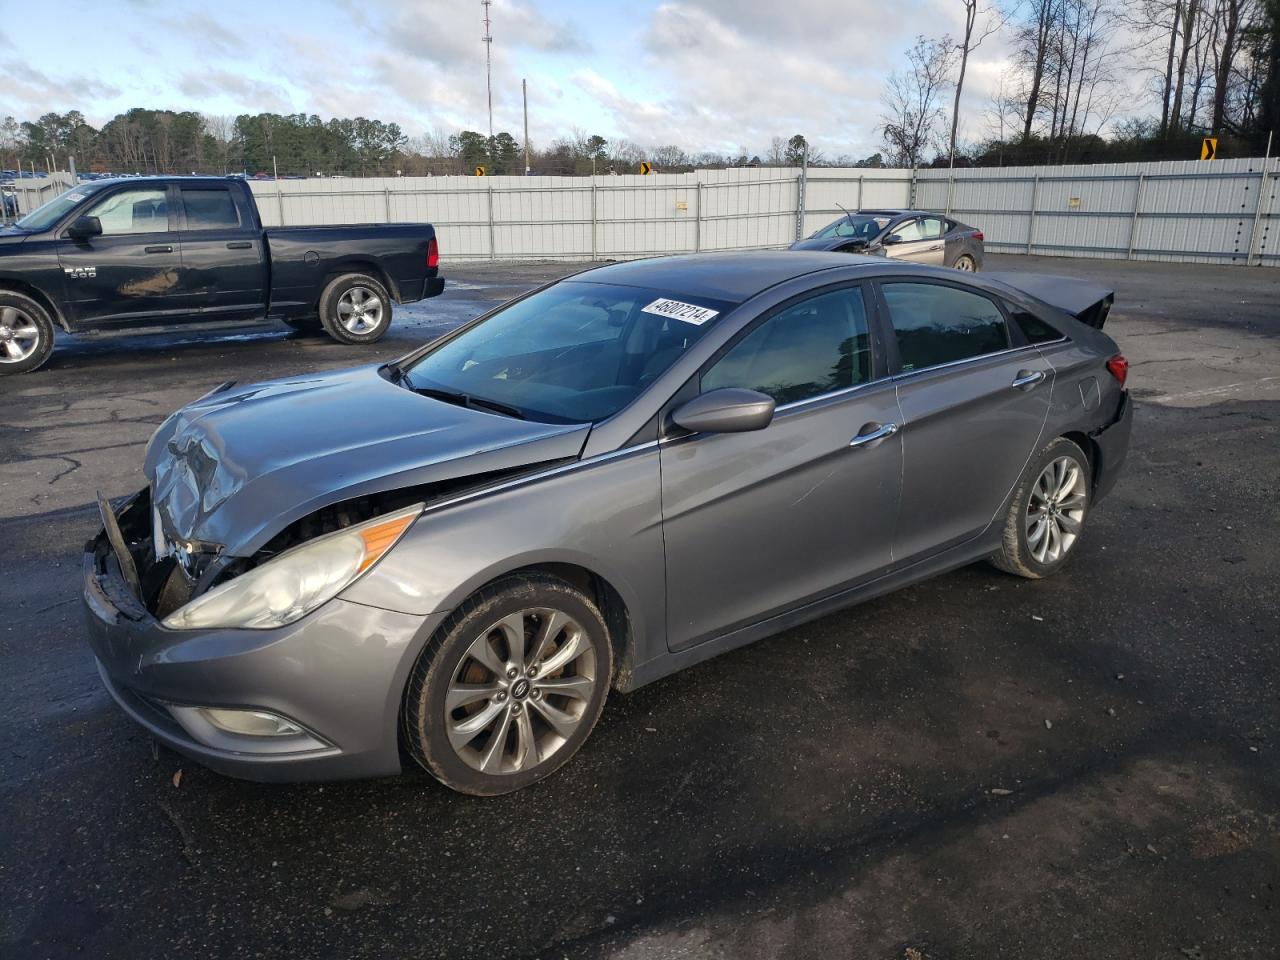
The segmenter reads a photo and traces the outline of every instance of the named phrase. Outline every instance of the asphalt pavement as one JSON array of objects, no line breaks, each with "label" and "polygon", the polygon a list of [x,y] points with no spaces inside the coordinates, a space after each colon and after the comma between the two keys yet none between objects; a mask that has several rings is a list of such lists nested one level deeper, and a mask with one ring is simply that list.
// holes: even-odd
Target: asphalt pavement
[{"label": "asphalt pavement", "polygon": [[173,409],[228,379],[248,381],[393,357],[530,286],[579,268],[564,264],[445,264],[450,286],[442,298],[397,310],[392,335],[372,348],[348,347],[274,326],[228,334],[66,339],[44,370],[0,384],[0,931],[0,957],[250,957],[887,958],[1274,958],[1280,951],[1280,589],[1280,270],[992,256],[988,268],[1083,275],[1114,284],[1118,299],[1107,328],[1129,358],[1136,417],[1130,461],[1114,493],[1100,504],[1069,568],[1048,582],[1021,581],[977,564],[712,660],[626,696],[614,695],[584,752],[548,781],[509,797],[480,800],[453,795],[422,773],[369,782],[274,787],[223,778],[155,744],[117,709],[100,685],[82,633],[79,606],[81,545],[97,528],[93,494],[125,495],[142,485],[141,456],[150,431]]}]

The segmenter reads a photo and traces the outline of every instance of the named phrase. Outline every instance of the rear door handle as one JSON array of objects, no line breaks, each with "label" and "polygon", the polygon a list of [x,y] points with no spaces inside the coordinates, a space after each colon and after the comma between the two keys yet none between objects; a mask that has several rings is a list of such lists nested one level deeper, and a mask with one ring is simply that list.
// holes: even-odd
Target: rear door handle
[{"label": "rear door handle", "polygon": [[144,252],[149,254],[154,253],[169,253],[173,252],[173,247],[170,245],[153,245],[144,247]]},{"label": "rear door handle", "polygon": [[871,423],[864,425],[859,434],[850,441],[849,446],[853,448],[859,448],[872,444],[895,434],[899,428],[897,423],[891,423],[879,424]]},{"label": "rear door handle", "polygon": [[1025,391],[1033,388],[1045,379],[1045,373],[1042,371],[1019,370],[1011,386]]},{"label": "rear door handle", "polygon": [[227,249],[250,249],[253,245],[251,241],[233,241],[226,244]]}]

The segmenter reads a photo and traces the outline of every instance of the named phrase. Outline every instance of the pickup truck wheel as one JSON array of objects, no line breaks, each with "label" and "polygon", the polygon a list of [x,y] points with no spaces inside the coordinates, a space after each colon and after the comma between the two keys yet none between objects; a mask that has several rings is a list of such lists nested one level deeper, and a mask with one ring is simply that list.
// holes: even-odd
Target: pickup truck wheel
[{"label": "pickup truck wheel", "polygon": [[0,290],[0,375],[25,373],[36,369],[45,363],[53,351],[54,339],[53,323],[45,309],[35,300],[22,294]]},{"label": "pickup truck wheel", "polygon": [[385,287],[376,278],[361,274],[347,274],[334,279],[322,293],[319,306],[320,317],[326,331],[332,338],[342,343],[353,344],[373,343],[382,338],[390,327],[392,313],[391,299]]}]

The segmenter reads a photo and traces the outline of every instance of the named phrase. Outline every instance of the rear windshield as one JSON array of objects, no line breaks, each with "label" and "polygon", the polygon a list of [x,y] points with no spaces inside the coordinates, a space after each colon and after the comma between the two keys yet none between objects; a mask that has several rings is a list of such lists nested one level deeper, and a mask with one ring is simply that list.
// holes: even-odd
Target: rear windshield
[{"label": "rear windshield", "polygon": [[594,422],[606,419],[625,407],[703,336],[730,304],[659,290],[584,281],[565,281],[520,300],[434,349],[406,369],[404,385],[429,395],[434,391],[468,399],[477,406],[498,405],[512,408],[518,415],[543,422]]}]

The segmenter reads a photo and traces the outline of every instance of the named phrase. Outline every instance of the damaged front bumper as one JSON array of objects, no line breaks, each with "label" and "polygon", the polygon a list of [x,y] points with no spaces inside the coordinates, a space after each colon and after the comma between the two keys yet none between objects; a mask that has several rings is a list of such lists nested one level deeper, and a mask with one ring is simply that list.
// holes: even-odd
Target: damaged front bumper
[{"label": "damaged front bumper", "polygon": [[[390,775],[401,771],[398,726],[402,695],[416,652],[446,614],[418,616],[384,610],[337,598],[289,626],[270,630],[221,629],[181,632],[163,627],[128,581],[105,529],[86,546],[84,557],[84,607],[89,640],[107,689],[126,712],[163,743],[221,773],[249,779],[287,781]],[[277,737],[231,732],[207,721],[220,710],[256,712],[285,720],[288,732]],[[114,513],[117,519],[138,503],[135,497]],[[125,538],[137,537],[142,531],[125,529]]]}]

